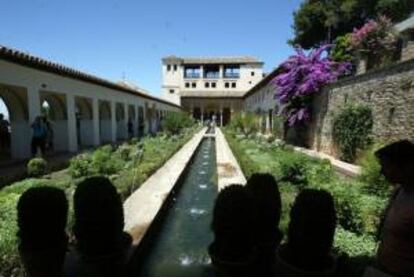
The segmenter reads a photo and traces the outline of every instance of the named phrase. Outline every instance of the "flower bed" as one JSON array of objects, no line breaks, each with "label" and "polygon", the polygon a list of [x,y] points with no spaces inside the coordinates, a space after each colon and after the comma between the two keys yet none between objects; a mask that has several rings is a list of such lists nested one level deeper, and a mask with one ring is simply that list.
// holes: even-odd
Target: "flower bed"
[{"label": "flower bed", "polygon": [[[70,203],[77,183],[87,176],[98,175],[104,175],[110,178],[124,199],[134,191],[150,176],[159,168],[193,136],[200,129],[192,127],[184,130],[179,134],[173,136],[162,134],[155,137],[146,137],[139,141],[133,140],[120,146],[115,149],[109,145],[100,148],[91,153],[83,153],[73,158],[68,169],[35,179],[27,179],[13,184],[0,191],[0,276],[24,276],[17,251],[16,224],[16,204],[21,194],[31,187],[40,186],[52,186],[65,190]],[[69,216],[68,232],[72,225],[72,216]]]},{"label": "flower bed", "polygon": [[372,259],[375,254],[377,242],[377,232],[381,217],[386,205],[387,199],[371,193],[366,189],[368,185],[360,181],[347,179],[337,176],[328,161],[311,158],[303,154],[295,152],[288,146],[283,145],[283,143],[269,142],[264,139],[246,138],[227,130],[225,134],[231,148],[247,178],[254,172],[264,172],[273,174],[278,180],[282,197],[282,216],[280,227],[285,234],[289,220],[289,211],[298,192],[303,188],[314,188],[328,190],[334,196],[338,218],[338,226],[335,239],[335,246],[338,253],[345,254],[358,261],[366,261]]}]

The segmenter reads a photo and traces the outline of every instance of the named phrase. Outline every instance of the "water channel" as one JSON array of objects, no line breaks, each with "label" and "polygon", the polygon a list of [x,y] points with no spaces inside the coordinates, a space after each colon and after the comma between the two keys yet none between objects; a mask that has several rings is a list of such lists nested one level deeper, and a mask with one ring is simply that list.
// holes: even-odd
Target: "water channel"
[{"label": "water channel", "polygon": [[215,138],[203,138],[182,181],[177,187],[168,209],[162,214],[163,219],[151,239],[143,254],[140,263],[138,276],[152,277],[193,276],[211,276],[210,261],[207,250],[212,240],[212,234],[210,230],[211,218],[214,201],[217,194],[217,175],[215,145]]}]

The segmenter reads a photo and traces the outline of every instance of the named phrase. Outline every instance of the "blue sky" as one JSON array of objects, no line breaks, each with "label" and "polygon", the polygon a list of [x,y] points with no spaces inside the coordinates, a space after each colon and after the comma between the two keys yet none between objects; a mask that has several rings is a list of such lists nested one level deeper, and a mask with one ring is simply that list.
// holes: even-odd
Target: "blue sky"
[{"label": "blue sky", "polygon": [[300,0],[279,1],[275,0],[257,0],[253,1],[229,0],[190,1],[186,0],[117,1],[95,0],[0,0],[0,44],[27,51],[33,54],[115,81],[120,80],[123,76],[158,96],[161,84],[161,57],[172,54],[187,56],[254,55],[265,62],[265,70],[269,71],[293,52],[286,42],[292,35],[292,13],[300,4]]}]

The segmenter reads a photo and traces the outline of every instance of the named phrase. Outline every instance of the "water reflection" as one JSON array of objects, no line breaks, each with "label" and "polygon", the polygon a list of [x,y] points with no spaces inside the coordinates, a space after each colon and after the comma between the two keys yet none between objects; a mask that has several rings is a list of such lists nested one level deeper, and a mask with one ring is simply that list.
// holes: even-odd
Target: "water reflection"
[{"label": "water reflection", "polygon": [[210,265],[211,262],[207,252],[207,249],[213,238],[210,231],[211,215],[214,202],[217,192],[217,186],[215,178],[211,178],[211,176],[216,176],[215,145],[214,139],[208,138],[203,141],[200,146],[190,167],[179,192],[176,196],[176,200],[168,212],[158,234],[155,237],[145,257],[138,276],[152,277],[191,276],[212,276]]}]

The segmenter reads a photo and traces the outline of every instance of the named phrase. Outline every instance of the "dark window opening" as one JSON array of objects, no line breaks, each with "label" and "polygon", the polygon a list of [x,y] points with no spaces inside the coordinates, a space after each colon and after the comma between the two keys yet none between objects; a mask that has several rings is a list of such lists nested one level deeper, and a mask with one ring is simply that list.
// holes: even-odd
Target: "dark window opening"
[{"label": "dark window opening", "polygon": [[253,70],[251,73],[251,76],[255,76],[255,72]]},{"label": "dark window opening", "polygon": [[174,94],[175,90],[173,89],[171,89],[168,91],[172,94]]},{"label": "dark window opening", "polygon": [[232,88],[236,88],[236,83],[234,81],[232,84]]},{"label": "dark window opening", "polygon": [[186,82],[185,85],[186,88],[190,88],[190,83]]},{"label": "dark window opening", "polygon": [[177,65],[175,63],[174,67],[174,71],[177,71]]},{"label": "dark window opening", "polygon": [[212,88],[216,88],[216,83],[213,83],[211,84]]},{"label": "dark window opening", "polygon": [[204,78],[211,79],[218,79],[220,77],[219,66],[213,65],[215,66],[204,66]]},{"label": "dark window opening", "polygon": [[225,84],[225,88],[229,88],[230,86],[230,85],[227,81]]},{"label": "dark window opening", "polygon": [[184,78],[200,78],[200,67],[190,66],[186,66],[184,70]]},{"label": "dark window opening", "polygon": [[210,87],[210,83],[208,82],[205,83],[205,88],[209,88]]},{"label": "dark window opening", "polygon": [[171,65],[168,64],[167,67],[167,71],[170,71],[171,69]]},{"label": "dark window opening", "polygon": [[192,83],[192,88],[196,88],[197,86],[195,82]]},{"label": "dark window opening", "polygon": [[229,65],[224,67],[224,78],[239,78],[240,76],[240,66],[238,65]]}]

